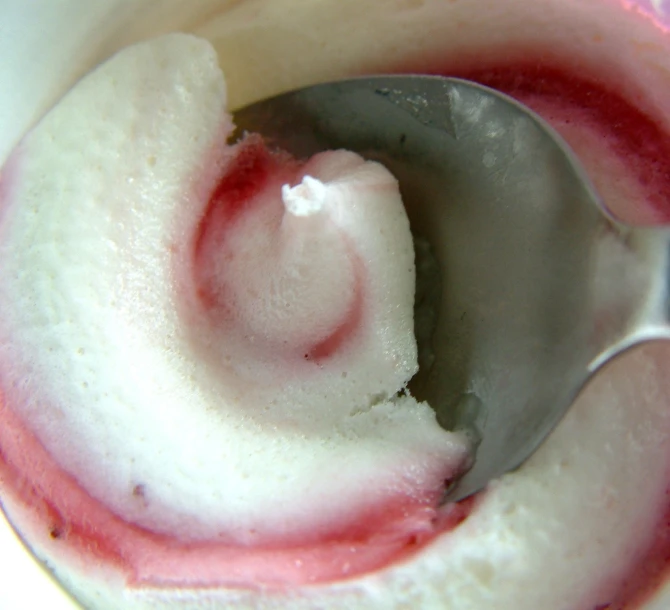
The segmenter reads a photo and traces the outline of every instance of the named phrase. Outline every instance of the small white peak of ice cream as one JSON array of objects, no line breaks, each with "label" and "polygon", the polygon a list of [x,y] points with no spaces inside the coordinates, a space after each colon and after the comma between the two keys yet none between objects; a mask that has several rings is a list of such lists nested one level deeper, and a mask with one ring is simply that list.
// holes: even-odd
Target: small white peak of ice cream
[{"label": "small white peak of ice cream", "polygon": [[301,183],[293,187],[287,184],[282,186],[282,198],[287,211],[295,216],[311,216],[321,211],[325,203],[327,190],[326,186],[319,180],[307,175],[303,179]]}]

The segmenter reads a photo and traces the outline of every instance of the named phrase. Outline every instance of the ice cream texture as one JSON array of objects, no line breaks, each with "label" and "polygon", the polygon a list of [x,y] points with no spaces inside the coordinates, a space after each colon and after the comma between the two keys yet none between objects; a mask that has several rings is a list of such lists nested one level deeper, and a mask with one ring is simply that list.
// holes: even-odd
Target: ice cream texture
[{"label": "ice cream texture", "polygon": [[[43,446],[7,408],[2,410],[2,505],[36,552],[88,608],[207,607],[246,608],[472,608],[590,610],[594,608],[662,608],[667,549],[668,422],[667,347],[657,343],[617,361],[589,387],[551,439],[523,468],[495,483],[471,505],[439,513],[427,536],[406,540],[401,552],[369,554],[352,575],[353,559],[376,545],[378,552],[388,539],[369,536],[380,515],[368,514],[363,527],[325,546],[296,549],[276,544],[259,549],[248,542],[244,551],[257,565],[223,557],[200,536],[175,554],[175,539],[126,522],[89,496],[77,494],[75,481],[66,481]],[[669,138],[668,127],[667,32],[650,10],[632,2],[601,0],[528,3],[514,0],[507,2],[383,2],[240,3],[196,30],[214,43],[227,80],[232,108],[293,86],[365,72],[425,71],[469,77],[502,89],[535,108],[561,131],[582,159],[609,207],[631,220],[667,220]],[[293,584],[282,587],[253,587],[255,573],[272,571]],[[324,571],[314,584],[298,582],[305,565],[329,565],[337,569]],[[193,573],[176,585],[174,568],[188,558]],[[20,180],[7,180],[3,169],[3,198],[20,189]],[[133,491],[140,505],[152,489],[139,481]],[[205,321],[221,315],[216,306],[205,311]],[[212,581],[224,573],[228,582],[212,587]],[[88,561],[77,561],[83,550],[89,550]],[[59,519],[85,513],[84,520]],[[365,23],[375,22],[374,37]]]},{"label": "ice cream texture", "polygon": [[[408,395],[406,384],[418,368],[413,323],[415,271],[412,238],[396,180],[384,167],[342,150],[320,154],[303,163],[267,149],[261,138],[252,135],[233,147],[225,143],[233,127],[227,112],[224,80],[209,42],[176,33],[128,48],[81,81],[24,139],[3,172],[4,210],[0,228],[1,285],[0,354],[5,421],[21,421],[60,471],[48,482],[59,517],[43,524],[68,545],[66,529],[74,522],[97,518],[68,504],[78,494],[97,502],[129,528],[167,537],[173,547],[206,544],[205,554],[235,555],[237,575],[210,570],[193,575],[192,559],[154,576],[139,558],[128,567],[133,577],[149,584],[160,578],[178,584],[271,584],[322,580],[361,570],[356,557],[335,568],[313,558],[292,575],[266,558],[262,568],[243,568],[246,546],[262,556],[264,550],[362,542],[388,556],[433,530],[444,481],[453,477],[468,453],[465,439],[441,429],[431,408]],[[25,463],[22,476],[39,477],[39,467]],[[67,477],[79,491],[65,491]]]}]

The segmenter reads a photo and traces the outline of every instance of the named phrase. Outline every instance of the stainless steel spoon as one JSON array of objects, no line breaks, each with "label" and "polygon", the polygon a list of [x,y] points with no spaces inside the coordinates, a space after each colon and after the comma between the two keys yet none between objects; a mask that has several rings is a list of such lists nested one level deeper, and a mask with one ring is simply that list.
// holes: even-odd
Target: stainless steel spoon
[{"label": "stainless steel spoon", "polygon": [[617,221],[607,212],[572,152],[556,133],[533,112],[503,94],[464,80],[424,76],[387,76],[357,79],[314,86],[257,103],[234,114],[239,134],[246,130],[262,133],[271,143],[300,157],[328,149],[345,148],[383,162],[399,180],[414,234],[427,240],[440,267],[441,289],[434,330],[420,340],[421,370],[412,383],[413,394],[434,406],[443,427],[466,430],[478,443],[472,467],[446,491],[445,500],[457,501],[483,488],[491,480],[517,467],[538,448],[594,373],[617,354],[643,341],[670,337],[668,286],[669,233],[665,229],[634,228]]}]

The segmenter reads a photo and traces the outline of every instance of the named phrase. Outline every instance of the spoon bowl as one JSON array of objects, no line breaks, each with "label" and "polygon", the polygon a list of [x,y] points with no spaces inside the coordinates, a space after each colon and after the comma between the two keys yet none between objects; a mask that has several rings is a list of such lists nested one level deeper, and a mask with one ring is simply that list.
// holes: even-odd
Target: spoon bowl
[{"label": "spoon bowl", "polygon": [[361,78],[318,85],[265,100],[235,112],[237,138],[247,131],[262,133],[268,143],[303,158],[324,150],[344,148],[385,164],[398,179],[416,243],[418,282],[415,323],[419,350],[420,370],[409,386],[415,396],[432,404],[443,427],[468,433],[476,449],[470,468],[447,488],[444,501],[458,501],[484,488],[488,482],[519,466],[541,445],[593,374],[614,356],[643,341],[670,337],[668,287],[669,234],[665,229],[630,227],[614,219],[604,207],[575,156],[555,131],[536,114],[504,94],[465,80],[431,76],[402,75]]}]

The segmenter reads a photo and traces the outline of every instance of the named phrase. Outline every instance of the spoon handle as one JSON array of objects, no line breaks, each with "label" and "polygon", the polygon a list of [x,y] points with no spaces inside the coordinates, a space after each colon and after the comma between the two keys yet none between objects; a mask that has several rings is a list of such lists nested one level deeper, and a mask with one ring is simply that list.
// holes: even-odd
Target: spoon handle
[{"label": "spoon handle", "polygon": [[596,341],[602,346],[589,365],[589,373],[594,372],[613,358],[631,347],[647,341],[663,339],[670,339],[670,229],[664,227],[644,228],[611,223],[597,241],[595,261],[594,301],[596,305],[594,313]]}]

